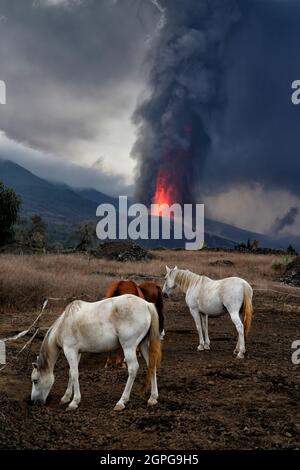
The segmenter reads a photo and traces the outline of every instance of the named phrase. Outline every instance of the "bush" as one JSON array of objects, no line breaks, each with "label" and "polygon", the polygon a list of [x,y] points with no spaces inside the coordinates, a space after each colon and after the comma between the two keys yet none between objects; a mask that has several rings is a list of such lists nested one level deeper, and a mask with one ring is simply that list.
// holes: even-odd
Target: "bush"
[{"label": "bush", "polygon": [[289,245],[287,249],[287,254],[292,256],[297,254],[297,252],[295,248],[290,244]]},{"label": "bush", "polygon": [[276,271],[281,271],[285,270],[287,266],[291,263],[292,259],[290,256],[285,256],[281,258],[273,260],[272,265],[272,269]]}]

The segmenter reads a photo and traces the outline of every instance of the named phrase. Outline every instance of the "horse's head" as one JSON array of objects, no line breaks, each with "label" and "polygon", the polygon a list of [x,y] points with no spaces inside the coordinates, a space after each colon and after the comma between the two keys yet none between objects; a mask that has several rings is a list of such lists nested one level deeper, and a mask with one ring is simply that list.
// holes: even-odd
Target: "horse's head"
[{"label": "horse's head", "polygon": [[162,291],[164,297],[168,298],[175,287],[175,280],[176,270],[178,269],[176,265],[173,269],[172,269],[167,266],[166,267],[166,271],[165,282]]},{"label": "horse's head", "polygon": [[54,374],[45,368],[42,368],[40,361],[38,356],[37,362],[32,363],[33,367],[31,378],[32,383],[31,400],[32,402],[37,403],[45,404],[50,391],[53,385],[54,381]]}]

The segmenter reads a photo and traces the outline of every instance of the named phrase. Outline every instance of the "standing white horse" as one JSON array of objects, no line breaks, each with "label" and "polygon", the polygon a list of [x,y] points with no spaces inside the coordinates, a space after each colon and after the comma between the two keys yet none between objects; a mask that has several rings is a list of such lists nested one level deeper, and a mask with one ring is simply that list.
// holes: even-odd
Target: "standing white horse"
[{"label": "standing white horse", "polygon": [[156,377],[156,369],[160,363],[161,350],[158,314],[154,305],[138,297],[129,294],[92,303],[77,300],[71,303],[47,332],[41,347],[37,362],[33,364],[31,401],[45,403],[54,381],[54,367],[61,348],[63,350],[70,367],[69,380],[66,391],[61,400],[62,404],[71,402],[67,408],[76,409],[81,400],[78,368],[81,352],[106,352],[118,349],[121,343],[128,368],[128,379],[123,394],[114,409],[118,411],[123,410],[129,398],[139,365],[137,360],[136,351],[138,346],[148,366],[147,375],[144,384],[144,390],[151,381],[151,395],[148,401],[149,406],[157,403],[158,393]]},{"label": "standing white horse", "polygon": [[[238,277],[231,277],[218,280],[213,280],[203,275],[198,275],[188,270],[183,270],[176,267],[172,269],[166,266],[167,272],[163,289],[163,294],[168,297],[173,289],[178,285],[186,295],[186,302],[194,319],[199,335],[199,345],[197,349],[200,351],[210,349],[210,342],[208,334],[208,317],[215,317],[228,312],[235,326],[238,333],[238,339],[234,354],[240,359],[244,358],[245,351],[245,338],[250,331],[253,311],[252,304],[253,291],[250,285],[244,280]],[[240,318],[240,312],[243,312],[244,320],[244,326]]]}]

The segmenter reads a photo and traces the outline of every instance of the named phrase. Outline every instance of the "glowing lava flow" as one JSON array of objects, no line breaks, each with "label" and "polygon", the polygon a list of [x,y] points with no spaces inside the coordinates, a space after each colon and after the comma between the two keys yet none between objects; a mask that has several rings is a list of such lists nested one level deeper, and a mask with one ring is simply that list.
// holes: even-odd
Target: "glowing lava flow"
[{"label": "glowing lava flow", "polygon": [[[175,197],[176,191],[169,183],[168,179],[164,175],[160,173],[157,178],[156,188],[152,203],[157,205],[161,205],[166,204],[170,206],[177,201]],[[158,207],[151,211],[152,215],[161,216],[166,216],[166,215],[170,216],[167,209],[159,209]]]}]

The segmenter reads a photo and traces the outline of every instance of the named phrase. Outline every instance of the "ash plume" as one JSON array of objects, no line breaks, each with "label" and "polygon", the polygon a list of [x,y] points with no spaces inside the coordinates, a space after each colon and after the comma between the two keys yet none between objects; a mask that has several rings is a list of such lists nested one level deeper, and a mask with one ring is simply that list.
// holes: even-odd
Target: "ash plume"
[{"label": "ash plume", "polygon": [[285,228],[289,226],[293,225],[294,222],[299,212],[299,209],[295,207],[291,207],[287,213],[282,217],[278,217],[275,221],[270,230],[270,233],[273,234],[277,235]]},{"label": "ash plume", "polygon": [[147,205],[152,202],[157,180],[161,177],[168,186],[175,188],[177,203],[194,202],[194,190],[204,162],[210,149],[213,129],[212,115],[223,107],[225,99],[222,84],[222,74],[223,66],[222,53],[226,44],[226,40],[234,24],[240,19],[235,0],[160,0],[159,5],[164,17],[150,52],[151,70],[149,80],[150,96],[137,107],[133,118],[138,127],[138,137],[131,154],[138,160],[138,172],[136,176],[136,198]]}]

